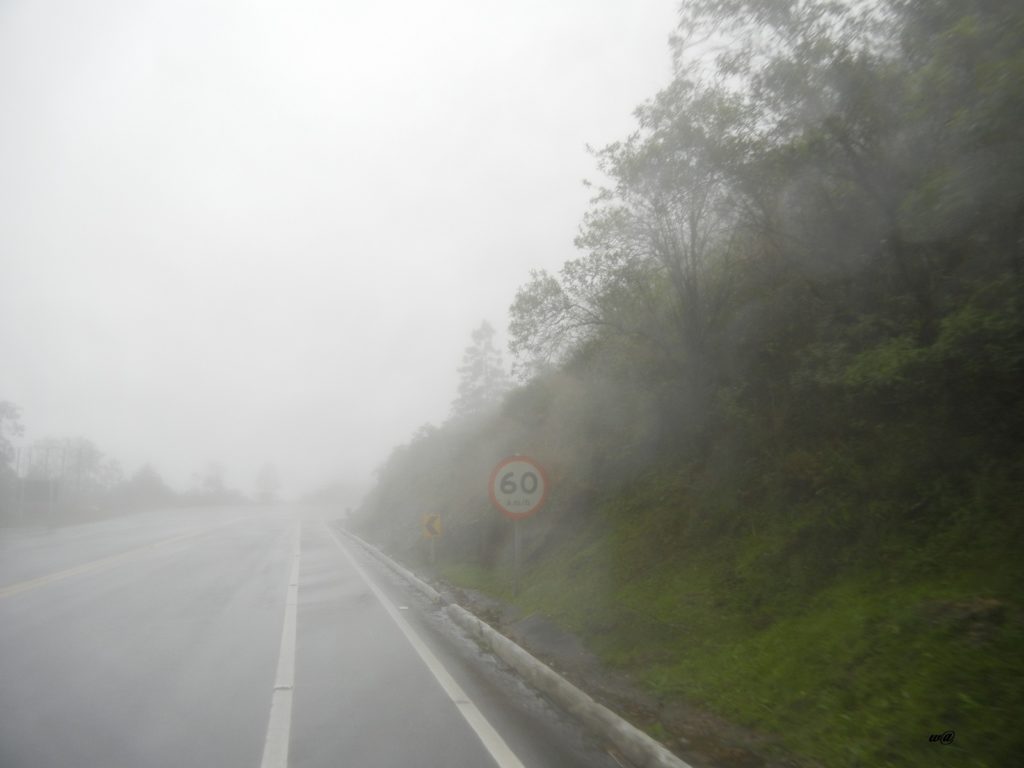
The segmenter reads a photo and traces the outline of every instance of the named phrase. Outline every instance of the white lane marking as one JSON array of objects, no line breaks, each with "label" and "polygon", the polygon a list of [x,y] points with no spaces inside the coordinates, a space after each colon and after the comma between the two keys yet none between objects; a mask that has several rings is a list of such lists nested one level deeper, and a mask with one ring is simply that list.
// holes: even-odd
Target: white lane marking
[{"label": "white lane marking", "polygon": [[239,518],[228,522],[216,525],[199,531],[180,535],[161,540],[53,573],[16,583],[0,588],[0,599],[11,596],[72,577],[111,567],[140,553],[201,536],[227,526],[240,522],[245,518]]},{"label": "white lane marking", "polygon": [[292,712],[296,647],[297,614],[302,525],[300,520],[295,530],[279,657],[272,696],[270,714],[261,764],[261,768],[287,768]]},{"label": "white lane marking", "polygon": [[524,768],[522,763],[442,664],[358,563],[334,532],[325,522],[325,528],[356,571],[375,595],[467,722],[500,768]]}]

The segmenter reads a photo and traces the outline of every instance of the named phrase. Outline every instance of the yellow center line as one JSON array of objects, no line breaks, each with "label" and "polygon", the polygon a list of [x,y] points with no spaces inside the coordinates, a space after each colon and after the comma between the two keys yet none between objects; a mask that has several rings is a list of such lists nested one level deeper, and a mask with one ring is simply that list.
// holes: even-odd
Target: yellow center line
[{"label": "yellow center line", "polygon": [[218,529],[240,522],[244,517],[197,532],[175,536],[82,564],[77,566],[13,584],[0,588],[0,599],[15,595],[69,578],[110,567],[127,560],[138,554],[171,544],[204,535]]}]

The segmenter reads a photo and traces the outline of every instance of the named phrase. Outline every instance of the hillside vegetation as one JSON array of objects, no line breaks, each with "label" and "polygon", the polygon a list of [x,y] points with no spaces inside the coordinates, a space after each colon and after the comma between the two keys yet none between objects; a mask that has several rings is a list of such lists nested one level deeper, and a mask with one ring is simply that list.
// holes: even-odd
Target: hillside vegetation
[{"label": "hillside vegetation", "polygon": [[[426,427],[390,457],[354,522],[365,534],[411,562],[425,558],[420,517],[441,512],[445,533],[437,543],[437,568],[455,583],[483,589],[573,630],[608,664],[628,672],[667,701],[686,701],[767,733],[803,762],[831,766],[1006,766],[1018,764],[1024,745],[1016,719],[1024,709],[1024,625],[1021,503],[1024,481],[1024,8],[1010,0],[892,0],[872,5],[783,0],[698,0],[684,3],[673,48],[676,77],[637,111],[637,133],[594,154],[603,177],[576,241],[582,254],[555,274],[536,271],[511,306],[509,332],[520,384],[460,409],[441,427]],[[492,465],[511,453],[529,454],[547,467],[553,489],[545,509],[523,523],[523,579],[518,595],[511,592],[512,525],[491,508],[485,486]],[[475,335],[463,378],[493,382],[494,352]],[[955,729],[953,745],[929,743],[928,736]]]}]

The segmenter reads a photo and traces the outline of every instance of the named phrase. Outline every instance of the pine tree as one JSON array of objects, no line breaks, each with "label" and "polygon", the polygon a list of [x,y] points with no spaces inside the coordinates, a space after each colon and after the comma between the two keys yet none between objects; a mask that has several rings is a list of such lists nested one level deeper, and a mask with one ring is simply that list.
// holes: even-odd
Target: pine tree
[{"label": "pine tree", "polygon": [[452,405],[452,416],[457,417],[469,416],[479,413],[498,401],[508,388],[509,380],[500,351],[494,345],[495,329],[485,320],[471,335],[471,343],[465,350],[461,364],[458,369],[460,380],[457,396]]}]

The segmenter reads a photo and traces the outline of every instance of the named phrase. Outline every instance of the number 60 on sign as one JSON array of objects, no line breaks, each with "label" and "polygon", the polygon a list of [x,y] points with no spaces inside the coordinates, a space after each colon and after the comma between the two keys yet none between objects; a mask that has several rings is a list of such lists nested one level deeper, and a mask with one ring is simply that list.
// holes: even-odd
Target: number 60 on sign
[{"label": "number 60 on sign", "polygon": [[502,460],[492,471],[489,484],[489,492],[492,503],[506,516],[514,520],[526,518],[538,511],[546,499],[548,484],[544,471],[535,460],[524,456],[515,456]]}]

